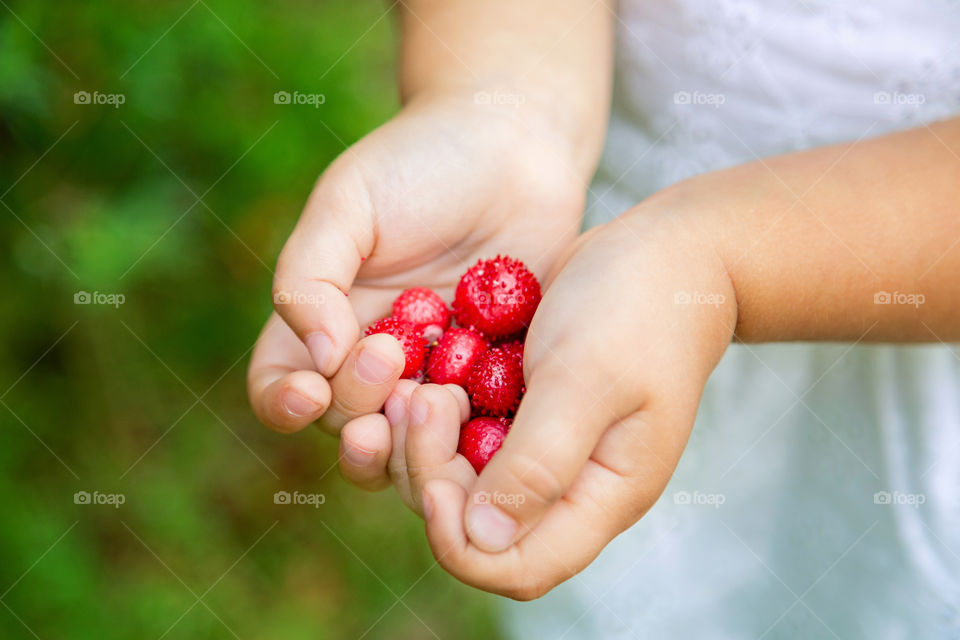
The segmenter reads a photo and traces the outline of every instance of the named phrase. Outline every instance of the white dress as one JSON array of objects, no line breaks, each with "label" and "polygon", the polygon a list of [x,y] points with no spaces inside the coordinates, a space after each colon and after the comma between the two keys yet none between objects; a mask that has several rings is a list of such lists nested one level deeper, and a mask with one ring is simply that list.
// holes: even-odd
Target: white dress
[{"label": "white dress", "polygon": [[[518,638],[695,638],[862,638],[879,639],[960,638],[960,349],[939,344],[910,347],[810,344],[732,345],[708,383],[690,443],[665,494],[645,518],[613,542],[587,570],[536,602],[504,604],[506,634]],[[587,224],[601,223],[663,187],[693,175],[784,152],[876,136],[960,114],[960,0],[803,0],[620,0],[615,98],[607,146],[592,192]]]}]

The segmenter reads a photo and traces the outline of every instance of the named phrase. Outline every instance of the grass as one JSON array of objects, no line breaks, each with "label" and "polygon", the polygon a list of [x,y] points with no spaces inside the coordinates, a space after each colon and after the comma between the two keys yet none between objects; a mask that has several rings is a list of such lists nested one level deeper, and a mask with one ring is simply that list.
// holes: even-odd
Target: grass
[{"label": "grass", "polygon": [[[0,28],[0,242],[4,294],[0,299],[0,425],[0,504],[0,638],[285,638],[495,638],[493,599],[457,583],[436,566],[424,541],[421,523],[390,493],[364,494],[347,485],[333,467],[337,443],[317,431],[282,437],[258,426],[246,403],[243,377],[249,352],[268,308],[272,265],[316,177],[343,148],[395,113],[394,22],[385,4],[343,1],[266,3],[249,0],[68,3],[8,1]],[[275,91],[324,94],[321,106],[274,104]],[[324,495],[322,506],[274,504],[275,491]],[[122,305],[74,304],[78,291],[123,296]],[[123,505],[74,503],[75,492],[123,495]],[[123,104],[76,104],[74,93],[123,95]]]}]

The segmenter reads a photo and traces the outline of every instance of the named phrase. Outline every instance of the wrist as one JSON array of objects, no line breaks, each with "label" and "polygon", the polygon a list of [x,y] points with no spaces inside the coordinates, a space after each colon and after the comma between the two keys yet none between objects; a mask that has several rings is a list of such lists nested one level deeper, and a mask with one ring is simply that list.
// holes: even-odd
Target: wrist
[{"label": "wrist", "polygon": [[439,105],[444,105],[481,122],[482,127],[506,131],[513,148],[525,145],[538,147],[563,161],[567,168],[574,171],[585,185],[592,179],[603,147],[607,123],[608,101],[604,98],[593,100],[574,98],[559,85],[545,86],[501,76],[481,80],[442,82],[420,86],[414,91],[404,95],[404,112],[413,113]]},{"label": "wrist", "polygon": [[607,242],[618,248],[637,275],[641,300],[635,300],[640,315],[653,317],[665,342],[674,344],[677,348],[668,351],[677,362],[663,364],[687,376],[693,375],[697,383],[704,383],[729,345],[738,321],[738,303],[736,290],[718,249],[719,236],[695,214],[697,209],[686,203],[683,194],[678,191],[660,193],[629,210],[618,219],[606,225]]},{"label": "wrist", "polygon": [[551,141],[589,180],[594,170],[604,140],[612,87],[615,13],[609,1],[573,0],[558,3],[543,0],[472,2],[465,0],[409,0],[401,5],[400,89],[404,103],[430,93],[454,91],[472,100],[477,93],[489,100],[488,108],[512,113],[532,135]]}]

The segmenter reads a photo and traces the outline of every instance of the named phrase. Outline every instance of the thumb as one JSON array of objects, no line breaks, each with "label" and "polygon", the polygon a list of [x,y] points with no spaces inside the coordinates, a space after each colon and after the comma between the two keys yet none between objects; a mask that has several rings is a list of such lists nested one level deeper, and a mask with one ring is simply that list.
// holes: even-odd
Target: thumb
[{"label": "thumb", "polygon": [[374,244],[374,219],[365,182],[356,169],[335,163],[325,173],[312,193],[302,215],[279,257],[273,285],[273,300],[276,311],[306,346],[318,371],[328,378],[335,373],[359,337],[360,330],[356,316],[347,296],[362,262],[372,251]]},{"label": "thumb", "polygon": [[564,495],[580,473],[606,429],[632,412],[633,407],[616,407],[591,385],[577,378],[574,371],[590,371],[578,357],[566,363],[552,353],[546,363],[531,370],[528,388],[509,433],[501,448],[480,474],[465,514],[465,525],[471,541],[483,551],[496,552],[506,549],[536,525],[548,510]]}]

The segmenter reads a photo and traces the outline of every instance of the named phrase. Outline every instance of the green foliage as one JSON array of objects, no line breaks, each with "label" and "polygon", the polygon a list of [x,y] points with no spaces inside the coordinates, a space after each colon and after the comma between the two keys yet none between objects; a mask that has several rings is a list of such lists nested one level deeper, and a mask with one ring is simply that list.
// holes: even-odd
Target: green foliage
[{"label": "green foliage", "polygon": [[[423,539],[422,524],[390,492],[366,495],[347,485],[333,467],[337,443],[315,431],[283,437],[258,426],[246,403],[243,378],[250,348],[268,311],[272,265],[317,175],[344,147],[396,112],[393,18],[381,3],[229,0],[63,2],[10,0],[0,10],[0,243],[4,295],[0,297],[0,469],[0,503],[4,504],[0,546],[0,638],[234,638],[357,638],[491,637],[492,599],[456,583],[435,564]],[[319,508],[274,504],[276,490],[325,494]],[[325,95],[320,107],[274,104],[277,90]],[[74,504],[77,491],[124,495],[121,506]],[[76,104],[74,93],[123,94],[124,104]],[[74,304],[77,292],[124,296],[121,304]]]}]

